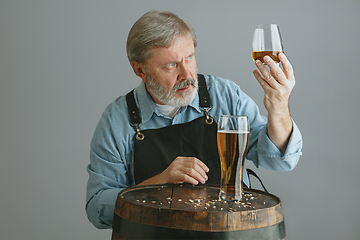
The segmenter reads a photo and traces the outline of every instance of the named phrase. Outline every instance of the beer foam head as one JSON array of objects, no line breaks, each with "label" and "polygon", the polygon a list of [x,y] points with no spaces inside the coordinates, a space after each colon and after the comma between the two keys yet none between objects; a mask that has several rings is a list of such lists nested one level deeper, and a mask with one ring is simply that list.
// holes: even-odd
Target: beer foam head
[{"label": "beer foam head", "polygon": [[218,132],[223,133],[239,134],[243,134],[247,133],[245,134],[249,133],[249,131],[239,130],[218,130]]}]

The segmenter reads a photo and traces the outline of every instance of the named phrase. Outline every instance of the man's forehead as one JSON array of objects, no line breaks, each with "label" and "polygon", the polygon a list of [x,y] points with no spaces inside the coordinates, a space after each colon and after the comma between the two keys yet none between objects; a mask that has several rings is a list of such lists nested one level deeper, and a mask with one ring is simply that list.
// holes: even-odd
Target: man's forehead
[{"label": "man's forehead", "polygon": [[151,52],[151,56],[149,60],[156,61],[166,62],[169,61],[176,61],[176,60],[180,61],[184,58],[185,58],[194,54],[194,45],[192,40],[187,38],[180,38],[172,43],[170,46],[166,47],[156,47],[150,50]]}]

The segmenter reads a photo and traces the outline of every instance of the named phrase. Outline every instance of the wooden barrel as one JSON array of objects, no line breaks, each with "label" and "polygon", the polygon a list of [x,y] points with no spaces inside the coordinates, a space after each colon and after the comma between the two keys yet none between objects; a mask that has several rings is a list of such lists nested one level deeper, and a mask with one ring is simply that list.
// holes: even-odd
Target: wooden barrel
[{"label": "wooden barrel", "polygon": [[253,189],[244,189],[243,199],[239,201],[227,201],[219,200],[219,186],[194,186],[185,184],[183,185],[153,185],[128,188],[120,192],[117,199],[114,215],[112,239],[235,239],[280,240],[285,239],[285,229],[284,218],[280,199],[274,195]]}]

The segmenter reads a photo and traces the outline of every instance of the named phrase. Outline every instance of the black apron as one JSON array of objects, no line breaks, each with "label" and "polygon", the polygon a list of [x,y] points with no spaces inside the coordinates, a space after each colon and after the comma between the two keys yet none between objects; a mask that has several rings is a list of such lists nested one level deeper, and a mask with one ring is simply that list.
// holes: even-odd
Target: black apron
[{"label": "black apron", "polygon": [[140,131],[139,128],[141,121],[136,104],[133,91],[127,94],[126,98],[131,120],[131,126],[135,127],[137,131],[135,138],[134,149],[134,171],[135,183],[138,184],[164,171],[172,162],[177,156],[191,157],[195,157],[205,163],[210,170],[207,174],[208,178],[207,184],[220,184],[221,175],[220,162],[217,146],[217,123],[207,114],[211,108],[209,96],[204,76],[198,74],[199,88],[200,109],[204,111],[204,116],[187,123],[173,125],[157,129],[149,129]]}]

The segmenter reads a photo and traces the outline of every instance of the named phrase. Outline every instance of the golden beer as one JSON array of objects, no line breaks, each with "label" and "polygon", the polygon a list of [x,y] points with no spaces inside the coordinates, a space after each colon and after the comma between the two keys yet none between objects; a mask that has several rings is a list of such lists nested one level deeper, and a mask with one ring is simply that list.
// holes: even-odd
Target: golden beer
[{"label": "golden beer", "polygon": [[263,63],[264,63],[264,59],[262,59],[266,56],[269,56],[274,61],[277,63],[281,62],[280,61],[278,56],[279,54],[280,53],[284,51],[253,51],[252,53],[252,57],[254,61],[259,60]]},{"label": "golden beer", "polygon": [[221,173],[220,194],[220,198],[224,200],[239,200],[242,198],[243,190],[242,182],[243,178],[243,172],[245,157],[248,145],[249,135],[249,131],[229,130],[218,130],[217,135],[217,140],[218,148],[221,164]]}]

